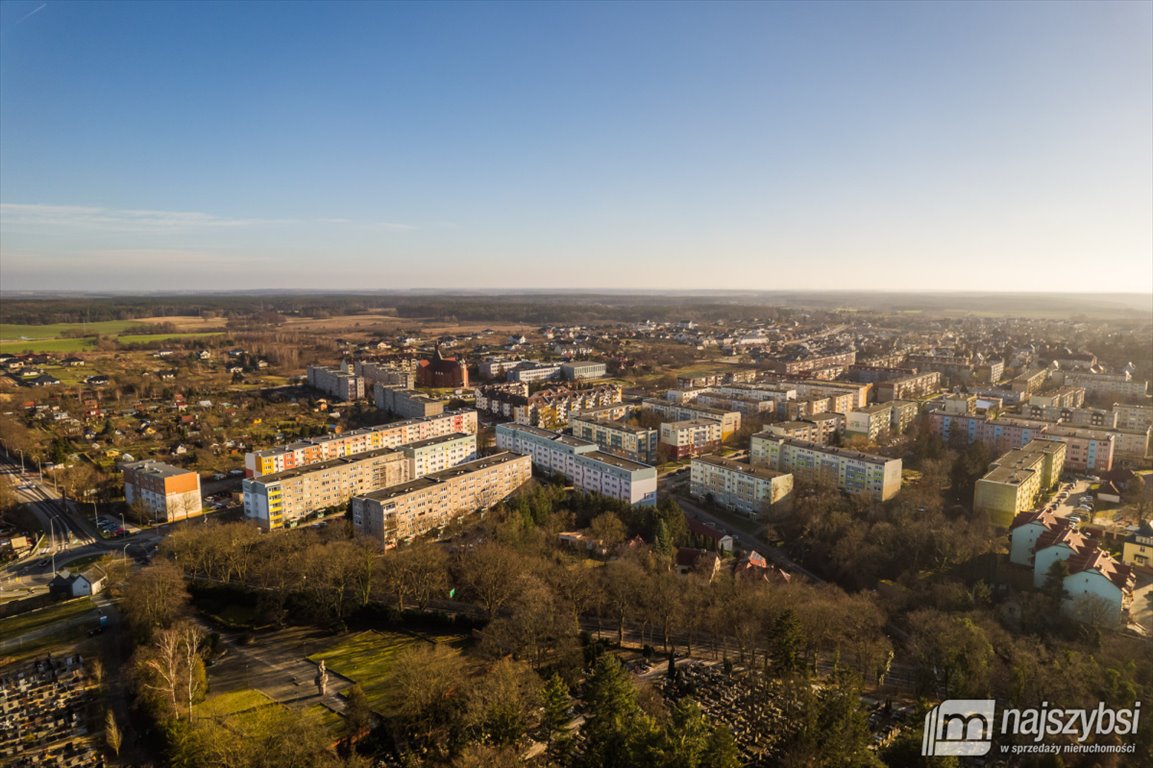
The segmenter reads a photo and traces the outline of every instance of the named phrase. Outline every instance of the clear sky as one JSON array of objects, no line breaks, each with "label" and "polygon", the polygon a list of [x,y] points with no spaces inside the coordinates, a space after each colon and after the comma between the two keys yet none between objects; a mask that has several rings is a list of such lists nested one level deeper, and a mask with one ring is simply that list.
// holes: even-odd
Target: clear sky
[{"label": "clear sky", "polygon": [[0,289],[163,289],[484,287],[1153,291],[1153,2],[484,3],[94,2],[3,0],[0,14]]}]

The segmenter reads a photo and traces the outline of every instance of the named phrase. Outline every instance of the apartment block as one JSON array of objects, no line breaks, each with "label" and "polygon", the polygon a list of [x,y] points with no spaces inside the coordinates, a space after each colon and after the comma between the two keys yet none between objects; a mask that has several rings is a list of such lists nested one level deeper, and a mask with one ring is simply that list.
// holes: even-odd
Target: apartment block
[{"label": "apartment block", "polygon": [[862,408],[868,405],[873,385],[868,383],[813,381],[796,382],[795,387],[798,399],[833,398],[835,402],[831,410],[841,413],[846,413],[857,408]]},{"label": "apartment block", "polygon": [[505,499],[531,479],[532,466],[530,458],[505,452],[470,462],[408,482],[353,497],[351,503],[352,522],[355,530],[379,542],[386,549],[446,526],[461,516],[484,510]]},{"label": "apartment block", "polygon": [[567,424],[572,414],[622,402],[620,385],[604,384],[583,388],[574,388],[562,385],[544,389],[529,395],[527,384],[521,383],[500,385],[488,385],[477,388],[475,405],[478,411],[485,412],[523,424],[553,428],[560,428]]},{"label": "apartment block", "polygon": [[198,473],[151,460],[145,460],[126,464],[122,467],[126,501],[129,506],[142,507],[155,522],[174,522],[203,514],[200,481]]},{"label": "apartment block", "polygon": [[692,402],[699,406],[740,413],[743,418],[759,418],[775,415],[777,408],[776,403],[769,399],[753,398],[725,395],[712,392],[700,392]]},{"label": "apartment block", "polygon": [[1019,514],[1032,509],[1042,494],[1056,488],[1065,462],[1066,446],[1063,442],[1048,440],[1034,440],[1021,449],[1008,452],[992,464],[989,472],[976,482],[974,496],[974,511],[987,514],[992,524],[1004,528],[1009,528]]},{"label": "apartment block", "polygon": [[917,375],[917,371],[913,368],[891,367],[858,363],[848,367],[847,374],[849,379],[856,382],[871,383],[876,384],[887,381],[901,379]]},{"label": "apartment block", "polygon": [[692,404],[682,405],[656,399],[647,398],[642,400],[641,409],[655,413],[663,420],[674,421],[684,421],[698,419],[717,421],[721,425],[722,441],[740,429],[741,423],[741,413],[734,411],[728,411]]},{"label": "apartment block", "polygon": [[836,413],[817,414],[807,421],[785,421],[766,425],[765,432],[777,436],[827,445],[837,433],[844,431],[845,425],[845,415]]},{"label": "apartment block", "polygon": [[394,387],[376,383],[373,387],[373,398],[377,408],[386,411],[402,418],[424,418],[441,415],[444,411],[445,400],[431,397],[409,388]]},{"label": "apartment block", "polygon": [[1050,440],[1058,440],[1067,444],[1065,468],[1077,472],[1100,472],[1109,471],[1112,467],[1115,448],[1116,436],[1114,432],[1061,425],[1046,425],[1042,436]]},{"label": "apartment block", "polygon": [[654,467],[599,451],[597,444],[568,435],[562,435],[527,425],[515,424],[498,424],[496,428],[496,443],[500,450],[531,456],[533,467],[546,473],[562,475],[571,481],[578,490],[605,495],[633,504],[652,505],[657,501],[657,473]]},{"label": "apartment block", "polygon": [[714,456],[707,455],[692,459],[690,473],[690,494],[699,499],[710,498],[717,503],[753,519],[759,519],[765,513],[780,506],[787,507],[792,500],[793,478],[790,474]]},{"label": "apartment block", "polygon": [[584,412],[570,417],[570,424],[574,437],[594,442],[605,452],[620,454],[639,462],[650,464],[658,462],[659,430],[631,425],[622,421],[595,418],[597,412],[616,413],[616,406],[611,406],[606,409],[599,409],[595,412]]},{"label": "apartment block", "polygon": [[765,361],[769,370],[782,374],[793,375],[800,375],[816,370],[840,368],[844,370],[856,362],[856,350],[815,355],[776,358]]},{"label": "apartment block", "polygon": [[877,440],[883,433],[887,433],[890,429],[892,413],[892,406],[888,404],[878,404],[848,412],[845,416],[846,425],[845,430],[846,434],[866,437],[870,440]]},{"label": "apartment block", "polygon": [[1117,417],[1116,425],[1118,429],[1144,431],[1153,426],[1153,406],[1114,403],[1113,410]]},{"label": "apartment block", "polygon": [[409,358],[386,361],[353,361],[353,373],[365,380],[366,395],[372,385],[378,384],[388,387],[397,387],[401,389],[414,389],[416,381],[416,360]]},{"label": "apartment block", "polygon": [[602,362],[586,361],[573,361],[560,366],[562,376],[567,380],[571,381],[587,379],[604,378],[607,374],[607,368],[606,364]]},{"label": "apartment block", "polygon": [[1024,398],[1036,392],[1040,391],[1049,379],[1052,370],[1048,368],[1032,369],[1024,371],[1013,379],[1010,383],[1011,390]]},{"label": "apartment block", "polygon": [[411,419],[355,430],[345,433],[303,440],[275,448],[247,453],[245,459],[245,473],[247,477],[256,477],[302,467],[306,465],[385,448],[392,448],[432,437],[456,433],[476,434],[477,428],[477,413],[468,409],[444,412],[438,416]]},{"label": "apartment block", "polygon": [[665,422],[660,425],[660,449],[663,459],[676,460],[702,455],[717,449],[721,443],[722,435],[721,424],[716,421],[701,419]]},{"label": "apartment block", "polygon": [[1114,411],[1110,409],[1075,407],[1047,406],[1039,406],[1030,404],[1021,408],[1022,414],[1032,418],[1054,423],[1060,422],[1073,426],[1112,429],[1116,427],[1117,417]]},{"label": "apartment block", "polygon": [[317,389],[334,398],[341,401],[352,401],[362,399],[365,395],[365,383],[363,378],[355,374],[351,365],[343,363],[337,368],[329,368],[321,366],[310,365],[307,370],[307,382],[310,387]]},{"label": "apartment block", "polygon": [[894,497],[901,488],[902,460],[825,446],[814,443],[777,437],[763,431],[752,437],[750,448],[750,463],[755,466],[766,467],[782,472],[791,473],[798,479],[838,488],[850,493],[860,493],[880,502]]},{"label": "apartment block", "polygon": [[445,470],[460,464],[475,460],[477,456],[476,434],[453,433],[448,435],[439,436],[401,446],[400,450],[409,462],[409,478],[413,479]]},{"label": "apartment block", "polygon": [[245,515],[265,530],[294,527],[303,519],[315,512],[342,507],[353,496],[411,480],[411,462],[403,452],[388,447],[309,465],[242,481]]},{"label": "apartment block", "polygon": [[902,434],[916,419],[920,409],[918,402],[899,400],[895,400],[887,403],[891,408],[890,419],[890,428],[893,433],[898,434]]},{"label": "apartment block", "polygon": [[1082,387],[1062,386],[1057,388],[1043,392],[1030,395],[1027,405],[1034,407],[1078,408],[1084,405],[1086,390]]},{"label": "apartment block", "polygon": [[980,441],[989,445],[991,450],[1000,453],[1015,449],[1019,449],[1035,438],[1043,436],[1047,424],[1022,420],[999,419],[991,420],[987,414],[951,414],[941,409],[929,413],[929,425],[931,433],[938,435],[947,443],[958,439],[965,444]]},{"label": "apartment block", "polygon": [[1066,386],[1082,387],[1086,390],[1087,396],[1097,398],[1115,398],[1119,400],[1144,401],[1148,396],[1147,381],[1134,381],[1128,372],[1113,374],[1096,373],[1080,371],[1068,371],[1058,373]]},{"label": "apartment block", "polygon": [[941,387],[941,374],[935,370],[924,373],[920,373],[882,381],[876,384],[876,398],[878,402],[882,402],[901,399],[914,400],[922,398],[940,391]]}]

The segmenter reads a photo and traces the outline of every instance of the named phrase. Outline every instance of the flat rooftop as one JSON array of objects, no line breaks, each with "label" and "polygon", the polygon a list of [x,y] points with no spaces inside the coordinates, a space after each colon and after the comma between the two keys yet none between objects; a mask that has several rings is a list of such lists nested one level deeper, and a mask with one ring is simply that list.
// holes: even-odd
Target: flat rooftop
[{"label": "flat rooftop", "polygon": [[527,457],[509,452],[504,452],[458,465],[449,469],[427,475],[421,478],[386,488],[377,490],[357,497],[377,501],[385,501],[433,486],[442,484],[456,478],[497,465],[503,464]]},{"label": "flat rooftop", "polygon": [[712,455],[705,455],[691,459],[693,463],[699,462],[763,479],[773,479],[788,474],[763,467],[755,467],[747,463]]},{"label": "flat rooftop", "polygon": [[124,469],[130,469],[140,474],[150,475],[156,477],[172,477],[191,473],[196,474],[190,470],[180,468],[164,463],[151,460],[144,460],[125,465]]},{"label": "flat rooftop", "polygon": [[410,449],[414,450],[445,443],[456,441],[465,438],[470,438],[475,440],[475,436],[460,432],[429,438],[404,445],[397,448],[400,449]]},{"label": "flat rooftop", "polygon": [[770,433],[758,433],[766,439],[779,442],[782,444],[813,451],[819,453],[838,456],[864,462],[884,465],[892,461],[900,461],[900,459],[886,457],[853,450],[823,445],[809,441],[793,438],[777,436]]},{"label": "flat rooftop", "polygon": [[656,469],[652,466],[600,451],[596,450],[581,454],[584,458],[588,458],[603,463],[633,472],[646,469]]},{"label": "flat rooftop", "polygon": [[376,450],[358,453],[347,456],[304,465],[276,473],[264,475],[252,479],[264,483],[270,483],[294,478],[344,465],[348,465],[363,461],[368,461],[383,456],[391,454],[402,456],[400,450],[389,448],[381,448]]}]

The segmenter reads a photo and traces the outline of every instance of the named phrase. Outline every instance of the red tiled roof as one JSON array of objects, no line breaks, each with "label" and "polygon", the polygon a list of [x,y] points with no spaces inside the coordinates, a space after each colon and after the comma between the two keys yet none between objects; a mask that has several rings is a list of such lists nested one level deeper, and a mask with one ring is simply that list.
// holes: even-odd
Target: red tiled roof
[{"label": "red tiled roof", "polygon": [[1050,546],[1065,544],[1075,553],[1079,553],[1092,544],[1087,537],[1074,526],[1066,520],[1056,528],[1048,530],[1039,537],[1033,551],[1038,552]]},{"label": "red tiled roof", "polygon": [[1136,580],[1135,574],[1129,566],[1121,564],[1108,552],[1094,545],[1084,551],[1069,558],[1068,563],[1068,569],[1070,574],[1088,571],[1094,571],[1098,572],[1124,592],[1131,592],[1135,586]]},{"label": "red tiled roof", "polygon": [[1053,512],[1044,510],[1024,511],[1016,516],[1010,526],[1010,530],[1035,522],[1044,526],[1047,530],[1051,530],[1057,526],[1059,518]]}]

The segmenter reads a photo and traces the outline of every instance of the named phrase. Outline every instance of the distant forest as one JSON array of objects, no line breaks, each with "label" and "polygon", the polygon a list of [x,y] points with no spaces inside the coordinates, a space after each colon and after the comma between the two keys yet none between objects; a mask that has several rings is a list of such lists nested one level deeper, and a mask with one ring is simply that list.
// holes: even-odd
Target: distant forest
[{"label": "distant forest", "polygon": [[336,293],[306,294],[270,293],[130,296],[46,295],[7,294],[0,305],[0,322],[26,324],[111,321],[161,316],[240,317],[271,312],[289,316],[317,317],[394,312],[400,317],[483,322],[507,322],[531,324],[690,320],[699,322],[779,319],[794,312],[852,310],[959,315],[968,313],[1059,318],[1125,318],[1138,321],[1153,319],[1153,296],[1133,294],[1089,295],[1057,294],[966,294],[754,292],[708,293],[472,293]]}]

